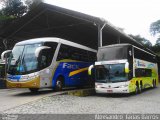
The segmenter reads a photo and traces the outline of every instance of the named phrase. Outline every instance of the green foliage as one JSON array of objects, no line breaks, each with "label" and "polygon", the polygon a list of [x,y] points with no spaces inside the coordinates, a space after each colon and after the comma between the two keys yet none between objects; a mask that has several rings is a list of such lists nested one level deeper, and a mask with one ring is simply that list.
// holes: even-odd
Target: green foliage
[{"label": "green foliage", "polygon": [[138,42],[142,44],[146,47],[150,49],[152,49],[152,45],[150,41],[144,38],[143,38],[139,35],[133,36],[135,35],[128,35],[137,41]]},{"label": "green foliage", "polygon": [[23,4],[24,3],[20,0],[1,0],[0,2],[2,6],[2,9],[0,11],[0,28],[3,29],[3,27],[4,27],[14,20],[15,19],[21,17],[25,14],[27,10],[27,6]]},{"label": "green foliage", "polygon": [[0,15],[0,21],[4,21],[10,19],[14,19],[14,16],[10,16]]},{"label": "green foliage", "polygon": [[[160,20],[158,20],[154,22],[150,25],[150,31],[152,35],[155,35],[160,34]],[[155,53],[158,53],[156,54],[160,56],[160,35],[159,37],[156,42],[156,43],[152,48]]]},{"label": "green foliage", "polygon": [[2,10],[0,12],[2,17],[3,16],[14,18],[18,18],[23,16],[27,11],[27,6],[25,6],[21,0],[5,0],[4,3]]},{"label": "green foliage", "polygon": [[0,5],[1,3],[2,9],[0,11],[0,27],[1,29],[7,25],[14,20],[14,19],[19,18],[26,14],[29,11],[38,5],[39,3],[43,1],[44,0],[0,0]]},{"label": "green foliage", "polygon": [[28,11],[32,10],[33,9],[39,4],[44,1],[42,0],[25,0],[25,3],[28,7]]},{"label": "green foliage", "polygon": [[152,23],[150,26],[150,31],[152,35],[156,35],[156,34],[160,33],[160,20],[156,20],[158,21]]},{"label": "green foliage", "polygon": [[156,54],[160,56],[160,45],[157,45],[157,44],[153,46],[152,49]]},{"label": "green foliage", "polygon": [[152,47],[152,49],[156,54],[160,56],[160,38],[158,38],[155,45]]},{"label": "green foliage", "polygon": [[139,35],[133,36],[135,35],[128,35],[130,36],[138,42],[142,44],[146,47],[150,49],[156,53],[156,54],[160,56],[160,38],[158,38],[155,45],[153,47],[150,41],[144,38],[143,38]]},{"label": "green foliage", "polygon": [[158,38],[156,42],[156,44],[160,46],[160,38]]}]

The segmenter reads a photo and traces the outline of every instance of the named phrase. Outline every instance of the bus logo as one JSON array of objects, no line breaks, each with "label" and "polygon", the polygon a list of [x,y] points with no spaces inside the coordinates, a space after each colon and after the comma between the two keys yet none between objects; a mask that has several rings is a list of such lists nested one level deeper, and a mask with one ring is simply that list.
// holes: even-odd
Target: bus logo
[{"label": "bus logo", "polygon": [[137,66],[142,67],[146,67],[145,63],[143,62],[137,61]]},{"label": "bus logo", "polygon": [[74,69],[78,69],[80,67],[78,65],[74,64],[63,63],[63,68]]}]

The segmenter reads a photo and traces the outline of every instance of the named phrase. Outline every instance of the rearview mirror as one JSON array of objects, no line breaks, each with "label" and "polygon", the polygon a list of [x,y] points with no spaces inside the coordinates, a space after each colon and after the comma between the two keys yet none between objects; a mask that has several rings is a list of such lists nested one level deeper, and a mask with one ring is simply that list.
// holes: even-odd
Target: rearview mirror
[{"label": "rearview mirror", "polygon": [[6,58],[8,58],[10,54],[12,51],[13,50],[7,50],[3,52],[2,51],[1,58],[3,62]]},{"label": "rearview mirror", "polygon": [[50,49],[50,47],[46,46],[40,46],[42,47],[38,47],[35,51],[35,56],[38,57],[40,52],[45,49]]},{"label": "rearview mirror", "polygon": [[129,64],[130,63],[126,62],[125,67],[125,73],[129,73]]},{"label": "rearview mirror", "polygon": [[93,68],[94,68],[94,65],[90,65],[88,69],[88,75],[89,75],[93,74],[91,73]]}]

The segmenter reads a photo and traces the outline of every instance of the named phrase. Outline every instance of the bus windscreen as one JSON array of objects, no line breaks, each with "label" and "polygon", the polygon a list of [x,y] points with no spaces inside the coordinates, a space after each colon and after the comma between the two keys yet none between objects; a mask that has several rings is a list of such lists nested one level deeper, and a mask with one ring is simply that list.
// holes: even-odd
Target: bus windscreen
[{"label": "bus windscreen", "polygon": [[128,52],[127,48],[128,50],[128,47],[124,47],[123,45],[123,47],[119,46],[115,47],[110,47],[99,49],[97,56],[98,61],[114,60],[123,59],[127,59]]}]

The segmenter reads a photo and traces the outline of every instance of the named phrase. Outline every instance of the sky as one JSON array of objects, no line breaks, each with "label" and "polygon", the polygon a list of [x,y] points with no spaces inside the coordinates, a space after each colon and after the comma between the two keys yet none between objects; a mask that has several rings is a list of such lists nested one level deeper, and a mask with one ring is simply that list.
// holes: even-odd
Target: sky
[{"label": "sky", "polygon": [[123,28],[125,33],[127,34],[138,35],[147,39],[154,45],[156,41],[157,37],[155,36],[156,37],[151,36],[150,31],[149,33],[150,24],[155,21],[160,20],[160,0],[44,0],[44,2],[58,6],[72,10],[77,11],[90,15],[98,17],[103,18],[108,21],[112,24],[117,27]]}]

